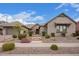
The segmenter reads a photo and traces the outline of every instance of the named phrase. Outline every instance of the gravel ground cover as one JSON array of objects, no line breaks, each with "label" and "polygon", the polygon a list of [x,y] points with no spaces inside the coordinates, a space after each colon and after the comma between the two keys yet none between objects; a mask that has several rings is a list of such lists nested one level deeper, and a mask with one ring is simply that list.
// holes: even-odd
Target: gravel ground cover
[{"label": "gravel ground cover", "polygon": [[78,43],[79,41],[77,38],[78,37],[55,37],[55,41],[54,38],[46,39],[47,38],[42,38],[42,41],[45,43]]},{"label": "gravel ground cover", "polygon": [[51,48],[45,47],[18,47],[14,49],[15,50],[4,52],[2,51],[0,47],[0,55],[4,54],[2,55],[7,54],[20,54],[18,55],[23,54],[28,54],[26,55],[33,54],[47,54],[51,55],[58,54],[74,54],[72,55],[77,54],[79,54],[79,47],[60,47],[59,50],[55,51],[50,49]]}]

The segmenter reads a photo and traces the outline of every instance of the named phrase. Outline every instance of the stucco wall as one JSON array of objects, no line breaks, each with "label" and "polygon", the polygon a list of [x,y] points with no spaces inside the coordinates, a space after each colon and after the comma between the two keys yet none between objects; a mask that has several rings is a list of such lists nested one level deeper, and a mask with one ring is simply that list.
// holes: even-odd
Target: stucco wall
[{"label": "stucco wall", "polygon": [[39,29],[40,26],[38,25],[34,25],[36,26],[32,27],[32,29],[35,35],[36,29]]},{"label": "stucco wall", "polygon": [[76,29],[76,24],[70,20],[68,19],[70,18],[64,17],[59,17],[55,18],[55,19],[48,23],[47,28],[48,26],[47,30],[49,35],[52,33],[55,33],[55,35],[60,35],[60,33],[56,33],[55,23],[63,24],[67,24],[65,23],[69,24],[70,24],[70,25],[67,30],[67,35],[72,35],[70,34],[75,33]]}]

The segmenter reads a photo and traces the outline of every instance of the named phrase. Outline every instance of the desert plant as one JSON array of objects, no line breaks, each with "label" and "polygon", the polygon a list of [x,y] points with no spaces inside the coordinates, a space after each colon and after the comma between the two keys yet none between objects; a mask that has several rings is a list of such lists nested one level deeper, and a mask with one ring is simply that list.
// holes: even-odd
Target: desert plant
[{"label": "desert plant", "polygon": [[54,37],[55,37],[55,33],[51,33],[51,36]]},{"label": "desert plant", "polygon": [[78,35],[76,33],[72,33],[72,36],[75,37]]},{"label": "desert plant", "polygon": [[12,35],[13,38],[17,38],[17,35]]},{"label": "desert plant", "polygon": [[30,30],[28,34],[30,35],[28,36],[30,36],[34,35],[33,34],[32,30],[31,32]]},{"label": "desert plant", "polygon": [[44,31],[42,32],[42,36],[44,36],[48,33],[45,31]]},{"label": "desert plant", "polygon": [[2,46],[2,50],[5,51],[9,51],[14,49],[15,48],[15,44],[13,43],[11,43],[7,42],[9,43],[4,43]]},{"label": "desert plant", "polygon": [[49,38],[51,37],[47,34],[46,33],[45,38],[49,39],[47,38]]},{"label": "desert plant", "polygon": [[62,37],[65,37],[66,35],[66,33],[61,33]]},{"label": "desert plant", "polygon": [[50,49],[53,50],[58,50],[58,46],[54,44],[52,45],[51,45]]}]

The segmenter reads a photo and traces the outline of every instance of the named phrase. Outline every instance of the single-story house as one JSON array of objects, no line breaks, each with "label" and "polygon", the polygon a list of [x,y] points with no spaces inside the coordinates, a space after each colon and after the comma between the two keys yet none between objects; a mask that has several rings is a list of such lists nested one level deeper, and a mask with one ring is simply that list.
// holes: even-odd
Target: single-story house
[{"label": "single-story house", "polygon": [[31,28],[34,34],[40,34],[40,25],[38,24],[36,24],[31,27]]},{"label": "single-story house", "polygon": [[[1,37],[3,35],[9,36],[16,35],[19,33],[21,33],[22,34],[24,32],[28,32],[29,28],[28,28],[24,25],[18,22],[14,22],[10,23],[7,22],[3,23],[0,22],[0,33]],[[18,28],[22,29],[19,31],[21,32],[19,32]],[[21,28],[20,27],[21,25]]]},{"label": "single-story house", "polygon": [[[66,37],[67,36],[73,35],[71,34],[76,32],[76,22],[71,18],[65,14],[63,13],[60,14],[52,19],[43,26],[41,27],[42,29],[39,30],[42,31],[44,29],[46,32],[47,30],[48,35],[51,35],[51,33],[55,33],[56,36],[60,36],[62,32],[63,33],[66,33]],[[44,27],[44,28],[43,28],[43,27]]]},{"label": "single-story house", "polygon": [[[67,36],[73,35],[71,34],[76,32],[76,27],[77,23],[71,18],[65,14],[63,13],[60,14],[49,21],[43,25],[35,24],[30,28],[29,28],[26,26],[20,23],[20,24],[22,28],[23,29],[19,32],[22,33],[25,31],[29,32],[27,31],[32,30],[34,34],[40,34],[44,31],[46,31],[48,35],[51,35],[51,33],[55,33],[56,36],[60,36],[62,32],[63,33],[66,33],[66,37]],[[16,29],[17,27],[16,28],[17,22],[8,23],[6,22],[2,22],[4,23],[0,22],[0,35],[9,35],[18,34],[18,30]],[[14,29],[15,29],[15,30],[14,31]]]}]

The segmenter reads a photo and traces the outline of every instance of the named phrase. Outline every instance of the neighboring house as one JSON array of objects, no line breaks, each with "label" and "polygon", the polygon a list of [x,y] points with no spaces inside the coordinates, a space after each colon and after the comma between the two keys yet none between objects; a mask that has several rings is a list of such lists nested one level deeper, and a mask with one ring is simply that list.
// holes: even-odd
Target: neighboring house
[{"label": "neighboring house", "polygon": [[66,14],[62,13],[61,14],[52,19],[43,26],[45,27],[48,34],[49,35],[51,35],[51,33],[55,33],[56,36],[60,36],[62,32],[63,33],[66,33],[67,36],[72,35],[72,33],[75,33],[76,29],[76,22],[68,16]]},{"label": "neighboring house", "polygon": [[79,22],[77,22],[77,30],[75,31],[79,32]]},{"label": "neighboring house", "polygon": [[[21,32],[22,34],[24,31],[27,31],[28,32],[29,30],[32,30],[34,34],[41,34],[43,31],[46,31],[48,33],[48,35],[51,35],[51,33],[55,33],[56,36],[60,36],[61,35],[61,33],[66,33],[67,36],[69,36],[72,35],[72,33],[75,33],[76,32],[76,29],[79,30],[79,27],[78,28],[76,28],[76,25],[77,23],[68,16],[66,14],[62,13],[59,15],[52,19],[48,22],[47,23],[41,26],[41,25],[38,24],[31,25],[29,26],[29,25],[27,25],[28,27],[25,26],[26,26],[20,23],[20,24],[23,28],[22,28],[23,29]],[[7,23],[7,22],[0,22],[0,35],[13,35],[13,34],[18,34],[18,30],[16,29],[14,30],[14,27],[16,27],[16,24],[17,22]],[[79,23],[78,24],[79,25]],[[29,28],[28,28],[29,27]]]},{"label": "neighboring house", "polygon": [[[4,23],[0,23],[0,35],[6,35],[10,36],[14,34],[17,35],[18,34],[17,25],[16,26],[17,22],[7,23],[8,22]],[[22,28],[20,32],[21,33],[25,32],[23,31],[28,31],[30,29],[28,28],[24,25],[20,23],[18,24],[20,24]]]},{"label": "neighboring house", "polygon": [[31,27],[31,28],[34,34],[40,34],[40,25],[38,24],[36,24]]}]

